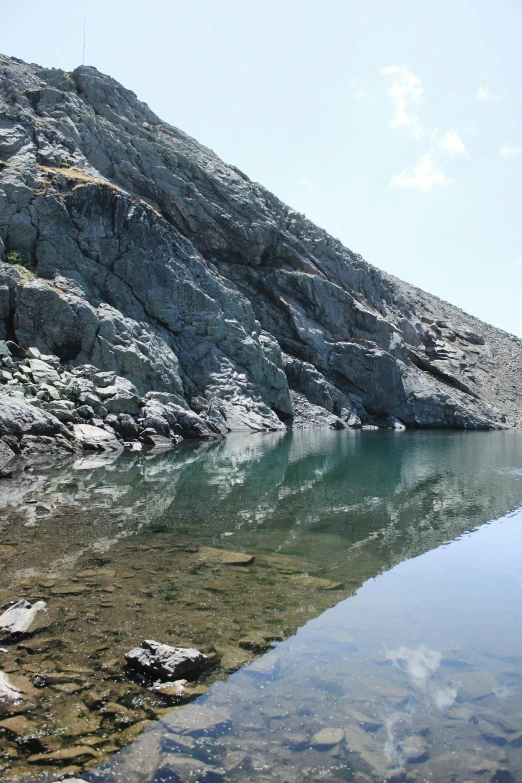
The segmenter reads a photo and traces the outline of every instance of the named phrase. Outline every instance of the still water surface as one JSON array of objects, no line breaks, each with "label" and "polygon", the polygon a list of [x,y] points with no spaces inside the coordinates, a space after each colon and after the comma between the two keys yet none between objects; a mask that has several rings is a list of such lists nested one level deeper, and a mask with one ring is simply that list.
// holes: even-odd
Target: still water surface
[{"label": "still water surface", "polygon": [[[310,432],[230,438],[222,444],[191,444],[171,454],[124,455],[108,463],[86,460],[55,466],[38,466],[2,494],[4,509],[1,545],[16,550],[0,578],[2,597],[46,598],[55,614],[49,634],[66,638],[64,647],[30,654],[10,646],[6,671],[27,676],[35,667],[49,678],[37,680],[47,725],[36,708],[32,719],[67,748],[90,746],[98,756],[79,760],[76,766],[86,781],[122,781],[337,781],[522,781],[522,645],[520,632],[522,589],[522,437],[516,433]],[[203,680],[211,690],[190,704],[171,710],[127,678],[121,655],[145,637],[216,652],[216,666]],[[252,567],[236,568],[202,562],[198,551],[204,546],[247,552],[257,557]],[[55,769],[27,754],[6,764],[6,779],[30,779],[29,769],[56,780]],[[86,693],[112,687],[110,702],[133,708],[124,726],[102,707],[88,707]],[[90,672],[71,694],[53,691],[51,672],[70,670],[72,660]],[[237,645],[252,633],[282,640],[261,658]],[[52,513],[39,519],[24,501],[32,494],[55,506]],[[132,721],[144,732],[118,753],[119,739]],[[76,736],[67,733],[64,699],[84,727]]]}]

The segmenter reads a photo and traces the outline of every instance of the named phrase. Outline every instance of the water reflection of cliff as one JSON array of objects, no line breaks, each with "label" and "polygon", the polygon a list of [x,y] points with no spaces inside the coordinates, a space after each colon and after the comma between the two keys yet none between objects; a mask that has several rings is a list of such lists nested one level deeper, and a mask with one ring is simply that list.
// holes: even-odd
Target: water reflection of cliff
[{"label": "water reflection of cliff", "polygon": [[[354,585],[408,557],[413,557],[513,508],[519,501],[522,459],[521,440],[517,433],[383,433],[306,431],[293,433],[230,437],[220,444],[188,444],[173,452],[140,454],[126,453],[106,460],[95,456],[48,466],[36,463],[12,482],[4,481],[0,491],[0,532],[11,520],[40,526],[32,532],[32,540],[54,539],[53,552],[70,555],[80,547],[106,548],[122,537],[146,531],[167,531],[257,552],[278,552],[297,555],[314,564],[315,571]],[[25,502],[34,497],[54,506],[53,513],[36,520],[34,505]]]}]

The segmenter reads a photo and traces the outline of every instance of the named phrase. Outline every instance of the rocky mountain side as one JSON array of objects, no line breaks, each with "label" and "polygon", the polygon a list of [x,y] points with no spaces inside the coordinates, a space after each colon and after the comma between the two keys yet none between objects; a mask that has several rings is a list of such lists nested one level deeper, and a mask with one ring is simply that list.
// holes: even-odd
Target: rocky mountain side
[{"label": "rocky mountain side", "polygon": [[[88,66],[69,73],[26,64],[13,58],[0,57],[0,337],[25,354],[32,347],[69,373],[87,365],[87,377],[109,373],[139,401],[139,410],[119,409],[93,386],[91,402],[81,401],[74,407],[90,406],[64,422],[69,427],[97,424],[114,429],[112,416],[127,415],[139,432],[144,419],[162,420],[144,428],[171,439],[183,429],[181,410],[197,417],[204,436],[240,429],[278,429],[287,426],[386,426],[484,428],[515,427],[521,424],[522,341],[374,268],[248,177],[176,128],[165,123],[119,83]],[[17,404],[43,407],[31,376],[4,378],[3,395],[18,396]],[[144,408],[156,404],[155,416]],[[163,405],[171,404],[170,420]]]}]

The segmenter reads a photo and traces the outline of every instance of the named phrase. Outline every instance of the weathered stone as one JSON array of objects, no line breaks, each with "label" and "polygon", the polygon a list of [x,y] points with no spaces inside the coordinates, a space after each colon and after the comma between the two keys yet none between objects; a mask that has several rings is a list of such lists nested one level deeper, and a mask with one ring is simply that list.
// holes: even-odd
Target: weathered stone
[{"label": "weathered stone", "polygon": [[482,672],[477,671],[475,672],[466,672],[459,674],[458,678],[455,678],[455,684],[458,688],[459,700],[470,701],[479,700],[493,694],[499,687],[499,683],[492,676]]},{"label": "weathered stone", "polygon": [[369,774],[380,773],[388,768],[389,763],[383,743],[379,742],[373,735],[368,733],[358,726],[352,725],[344,728],[345,740],[348,751],[348,760],[351,760],[352,753],[354,758],[354,766]]},{"label": "weathered stone", "polygon": [[25,650],[31,653],[44,652],[53,649],[61,647],[64,643],[61,637],[56,636],[50,637],[37,636],[36,638],[17,643],[19,649]]},{"label": "weathered stone", "polygon": [[164,733],[162,741],[162,750],[165,752],[191,752],[195,746],[195,742],[193,738],[189,736],[184,736],[180,734],[170,733]]},{"label": "weathered stone", "polygon": [[479,781],[483,783],[510,783],[514,780],[511,772],[503,765],[493,760],[484,757],[479,754],[475,754],[464,751],[455,751],[433,757],[423,769],[423,775],[427,780],[446,781]]},{"label": "weathered stone", "polygon": [[292,575],[290,579],[297,584],[308,588],[320,590],[336,590],[342,588],[342,584],[334,581],[322,578],[303,575]]},{"label": "weathered stone", "polygon": [[164,681],[180,679],[184,674],[197,672],[207,660],[207,656],[194,648],[186,648],[174,647],[151,640],[145,640],[142,644],[125,654],[125,658],[129,666],[145,672],[150,675]]},{"label": "weathered stone", "polygon": [[121,443],[117,440],[115,436],[100,428],[84,424],[78,424],[73,427],[73,432],[76,439],[79,444],[84,450],[91,451],[100,451],[104,452],[111,451],[118,451],[122,449]]},{"label": "weathered stone", "polygon": [[172,732],[184,735],[188,734],[193,737],[216,736],[230,732],[233,726],[231,714],[229,709],[196,703],[184,708],[181,713],[177,711],[171,713],[164,719],[164,723]]},{"label": "weathered stone", "polygon": [[222,767],[227,775],[234,775],[242,771],[246,771],[252,768],[252,758],[246,753],[239,751],[237,752],[229,752],[222,763]]},{"label": "weathered stone", "polygon": [[350,710],[350,716],[357,725],[361,728],[368,732],[373,732],[377,731],[383,727],[383,721],[375,717],[369,717],[363,713],[354,710]]},{"label": "weathered stone", "polygon": [[47,456],[50,454],[70,454],[74,451],[74,447],[72,443],[60,434],[52,436],[47,436],[25,435],[20,439],[19,446],[20,452],[25,456]]},{"label": "weathered stone", "polygon": [[401,744],[400,749],[405,762],[409,764],[419,764],[423,763],[429,759],[430,755],[426,742],[421,736],[409,736]]},{"label": "weathered stone", "polygon": [[72,584],[61,584],[54,587],[49,591],[53,595],[65,596],[70,595],[79,595],[89,591],[89,586],[85,584],[77,583]]},{"label": "weathered stone", "polygon": [[251,659],[251,655],[243,650],[233,646],[221,647],[216,647],[216,651],[220,656],[220,664],[222,669],[227,672],[233,672],[237,670]]},{"label": "weathered stone", "polygon": [[0,469],[5,470],[7,465],[11,461],[14,456],[14,452],[12,450],[5,442],[0,439]]},{"label": "weathered stone", "polygon": [[174,782],[194,780],[205,781],[205,783],[224,783],[225,779],[225,773],[224,769],[212,766],[200,760],[182,757],[176,754],[168,754],[162,758],[160,766],[155,776],[160,780],[170,780]]},{"label": "weathered stone", "polygon": [[25,435],[42,436],[52,436],[60,434],[70,441],[71,436],[66,427],[53,416],[20,399],[16,399],[0,394],[0,437],[13,436],[18,439]]},{"label": "weathered stone", "polygon": [[344,730],[339,728],[325,728],[317,732],[312,738],[310,745],[318,750],[327,750],[332,747],[343,741],[344,737]]},{"label": "weathered stone", "polygon": [[139,432],[138,428],[133,418],[128,414],[121,414],[115,418],[115,421],[113,425],[116,432],[122,437],[124,441],[130,441],[138,438]]},{"label": "weathered stone", "polygon": [[34,735],[38,729],[38,725],[21,715],[8,718],[0,721],[0,729],[8,732],[18,737],[29,737]]},{"label": "weathered stone", "polygon": [[186,698],[188,692],[186,687],[188,683],[187,680],[182,679],[172,682],[155,684],[153,687],[154,692],[161,694],[161,695],[180,700]]},{"label": "weathered stone", "polygon": [[41,765],[57,765],[69,763],[74,761],[79,762],[98,757],[98,753],[93,749],[87,746],[66,748],[53,752],[45,754],[34,754],[28,758],[29,763]]},{"label": "weathered stone", "polygon": [[245,566],[250,565],[254,562],[255,558],[253,555],[228,551],[209,547],[201,547],[198,552],[198,558],[212,564],[219,564]]},{"label": "weathered stone", "polygon": [[243,649],[251,651],[256,653],[260,653],[270,649],[273,645],[271,639],[266,637],[260,633],[255,633],[243,638],[238,641],[238,646]]}]

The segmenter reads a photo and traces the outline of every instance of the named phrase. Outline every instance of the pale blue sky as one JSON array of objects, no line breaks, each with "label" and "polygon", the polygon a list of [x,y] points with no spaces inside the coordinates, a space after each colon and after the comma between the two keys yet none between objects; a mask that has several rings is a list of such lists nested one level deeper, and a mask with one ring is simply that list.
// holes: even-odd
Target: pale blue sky
[{"label": "pale blue sky", "polygon": [[372,263],[522,337],[521,285],[522,281],[522,123],[520,89],[522,66],[522,0],[263,0],[262,4],[239,0],[141,0],[45,0],[1,0],[0,52],[32,62],[72,70],[82,60],[83,16],[87,17],[86,63],[120,80],[165,120],[185,130],[327,230]]}]

